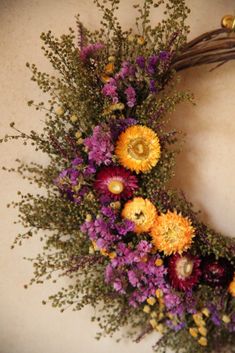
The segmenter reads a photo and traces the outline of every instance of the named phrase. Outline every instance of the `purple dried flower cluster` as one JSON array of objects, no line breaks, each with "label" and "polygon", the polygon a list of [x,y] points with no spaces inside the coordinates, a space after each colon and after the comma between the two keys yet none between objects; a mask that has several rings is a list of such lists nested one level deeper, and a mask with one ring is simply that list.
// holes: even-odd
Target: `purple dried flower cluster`
[{"label": "purple dried flower cluster", "polygon": [[110,130],[107,126],[103,125],[97,125],[93,130],[93,132],[91,136],[86,138],[84,141],[84,145],[85,145],[88,151],[88,158],[90,162],[95,163],[98,167],[102,164],[107,165],[111,164],[112,160],[112,156],[114,149],[112,138]]},{"label": "purple dried flower cluster", "polygon": [[79,157],[78,157],[71,161],[71,167],[67,168],[60,172],[59,176],[54,180],[55,185],[59,188],[62,193],[66,194],[67,197],[77,203],[79,203],[84,195],[89,191],[88,187],[85,185],[84,180],[85,175],[82,171],[84,163],[83,159]]},{"label": "purple dried flower cluster", "polygon": [[126,234],[134,230],[134,224],[128,220],[118,221],[118,216],[116,211],[109,207],[101,207],[101,216],[96,217],[95,219],[90,221],[86,221],[81,227],[82,232],[87,233],[91,241],[95,242],[98,248],[108,251],[110,251],[114,248],[116,243],[125,237]]},{"label": "purple dried flower cluster", "polygon": [[85,63],[89,60],[88,59],[96,57],[103,48],[105,47],[104,44],[100,43],[96,43],[94,44],[90,44],[82,48],[79,54],[80,55],[80,59]]},{"label": "purple dried flower cluster", "polygon": [[155,264],[156,259],[159,258],[159,255],[152,255],[150,254],[152,247],[151,243],[143,240],[138,243],[135,249],[131,249],[128,245],[123,242],[117,243],[116,252],[117,256],[110,262],[106,269],[106,282],[112,284],[114,289],[121,293],[131,293],[129,296],[129,305],[136,306],[145,301],[150,296],[155,295],[156,288],[163,288],[165,285],[165,281],[164,276],[167,272],[163,265],[158,267]]},{"label": "purple dried flower cluster", "polygon": [[141,83],[146,82],[149,88],[149,93],[157,93],[157,87],[160,84],[159,79],[159,74],[162,75],[162,71],[167,71],[169,67],[171,56],[170,52],[163,51],[158,54],[155,54],[147,58],[143,56],[138,56],[134,64],[133,64],[128,61],[124,61],[121,65],[120,70],[112,77],[109,80],[104,86],[102,91],[105,96],[111,99],[112,103],[117,103],[121,101],[125,98],[125,102],[128,108],[133,108],[137,103],[137,98],[141,93],[140,91]]}]

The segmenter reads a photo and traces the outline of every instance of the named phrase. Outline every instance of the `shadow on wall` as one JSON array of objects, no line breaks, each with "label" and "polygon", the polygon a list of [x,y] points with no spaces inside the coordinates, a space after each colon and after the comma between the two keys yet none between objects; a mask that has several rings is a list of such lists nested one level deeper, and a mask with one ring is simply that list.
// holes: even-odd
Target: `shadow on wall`
[{"label": "shadow on wall", "polygon": [[[174,187],[180,189],[184,192],[187,198],[194,204],[196,209],[200,209],[202,212],[201,216],[202,220],[219,231],[224,232],[232,236],[235,224],[232,214],[235,206],[234,202],[235,196],[234,190],[235,152],[234,140],[235,134],[235,125],[232,116],[234,109],[234,95],[233,91],[234,73],[235,62],[230,62],[222,67],[210,72],[211,66],[203,66],[187,70],[181,74],[181,81],[177,89],[185,90],[189,90],[194,93],[196,105],[185,103],[181,104],[173,115],[170,127],[181,131],[186,134],[185,142],[182,147],[182,151],[177,158],[175,172],[175,176],[170,184]],[[221,217],[228,224],[224,227],[221,221]]]}]

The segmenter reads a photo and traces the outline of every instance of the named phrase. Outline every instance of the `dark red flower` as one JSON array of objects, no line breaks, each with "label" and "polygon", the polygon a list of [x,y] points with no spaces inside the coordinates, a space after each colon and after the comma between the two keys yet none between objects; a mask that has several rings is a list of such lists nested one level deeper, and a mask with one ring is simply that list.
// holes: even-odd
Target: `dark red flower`
[{"label": "dark red flower", "polygon": [[203,280],[208,284],[215,287],[218,286],[227,286],[232,279],[233,277],[233,269],[231,265],[227,259],[223,258],[217,259],[209,257],[209,258],[205,259],[203,263],[202,269],[203,275]]},{"label": "dark red flower", "polygon": [[171,284],[174,288],[179,290],[186,291],[190,289],[197,284],[201,275],[200,265],[201,261],[199,257],[193,256],[187,253],[181,255],[177,254],[170,257],[169,262],[169,266],[168,270],[169,278]]},{"label": "dark red flower", "polygon": [[95,188],[100,195],[105,197],[109,197],[113,200],[128,199],[132,197],[134,192],[138,187],[137,181],[137,177],[132,174],[129,171],[122,167],[116,166],[111,167],[105,167],[100,170],[97,174],[96,179],[94,184]]}]

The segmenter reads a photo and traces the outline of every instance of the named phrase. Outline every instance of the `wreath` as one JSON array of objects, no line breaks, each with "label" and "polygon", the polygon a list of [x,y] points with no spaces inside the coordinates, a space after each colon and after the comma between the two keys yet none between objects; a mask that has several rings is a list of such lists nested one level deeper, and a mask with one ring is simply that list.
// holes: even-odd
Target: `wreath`
[{"label": "wreath", "polygon": [[[184,0],[143,0],[143,6],[137,4],[136,30],[123,31],[115,14],[120,0],[93,0],[103,15],[100,29],[93,32],[84,27],[77,15],[77,30],[69,29],[69,34],[56,38],[50,31],[41,35],[44,44],[42,49],[56,71],[53,76],[39,71],[35,65],[26,64],[32,73],[32,78],[42,91],[50,95],[47,103],[31,101],[27,104],[45,112],[43,132],[39,133],[32,131],[28,134],[20,131],[11,123],[16,133],[12,136],[6,136],[1,140],[23,139],[25,144],[30,143],[49,157],[49,163],[45,166],[34,163],[26,164],[20,161],[16,171],[44,192],[37,194],[20,194],[20,200],[11,204],[19,209],[19,218],[27,232],[16,237],[13,247],[34,235],[43,234],[43,251],[33,260],[34,276],[29,284],[41,283],[45,280],[64,276],[70,279],[68,287],[49,297],[52,305],[63,311],[69,306],[78,311],[88,304],[96,308],[96,314],[91,320],[97,320],[101,330],[97,335],[97,340],[103,335],[114,335],[122,326],[128,327],[127,334],[138,342],[150,332],[156,331],[162,334],[153,348],[155,352],[165,352],[168,346],[176,352],[220,352],[226,349],[235,353],[235,242],[211,229],[199,219],[198,213],[182,193],[171,188],[169,182],[174,174],[175,159],[182,140],[180,132],[168,128],[170,114],[180,102],[193,100],[191,93],[180,91],[177,86],[177,72],[192,66],[213,63],[217,66],[235,58],[234,16],[225,16],[222,21],[222,28],[206,33],[187,43],[188,27],[185,22],[189,11]],[[150,24],[150,15],[158,6],[165,4],[164,20],[153,28]]]}]

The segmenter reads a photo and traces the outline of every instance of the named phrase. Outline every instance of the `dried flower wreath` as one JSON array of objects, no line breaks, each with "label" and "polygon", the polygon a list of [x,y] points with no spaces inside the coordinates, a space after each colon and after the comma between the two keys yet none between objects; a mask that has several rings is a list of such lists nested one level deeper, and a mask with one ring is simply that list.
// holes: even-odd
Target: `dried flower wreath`
[{"label": "dried flower wreath", "polygon": [[[28,134],[19,131],[12,122],[11,126],[17,133],[13,136],[6,136],[1,140],[23,139],[24,143],[31,143],[49,156],[50,162],[46,167],[33,163],[28,165],[19,161],[19,165],[15,170],[45,191],[41,194],[20,194],[21,200],[12,204],[19,209],[19,219],[27,231],[17,236],[13,246],[43,231],[43,251],[33,261],[34,277],[29,284],[37,283],[63,276],[70,278],[70,285],[48,299],[62,311],[70,305],[77,311],[89,304],[97,308],[98,314],[91,320],[97,320],[102,332],[96,336],[111,335],[124,326],[129,325],[128,335],[135,338],[137,342],[150,332],[157,331],[163,335],[153,348],[157,352],[165,352],[168,346],[176,352],[221,352],[224,348],[235,353],[235,241],[219,234],[200,221],[197,213],[183,195],[170,188],[168,182],[173,175],[176,154],[181,136],[177,131],[168,131],[167,124],[170,114],[181,101],[193,99],[189,93],[178,91],[175,78],[178,71],[197,65],[212,63],[219,65],[235,58],[234,17],[226,16],[222,19],[223,28],[206,33],[187,43],[188,26],[184,23],[189,12],[184,0],[143,0],[143,6],[137,5],[136,30],[123,31],[115,14],[120,0],[93,0],[103,14],[100,30],[92,32],[85,28],[77,16],[78,38],[73,30],[57,39],[50,32],[42,33],[43,51],[57,73],[53,76],[39,71],[35,65],[27,64],[32,73],[32,78],[42,91],[51,94],[47,104],[30,101],[28,106],[35,106],[37,110],[45,110],[46,119],[42,134],[32,131]],[[153,28],[150,24],[150,12],[161,5],[165,6],[164,20]]]}]

